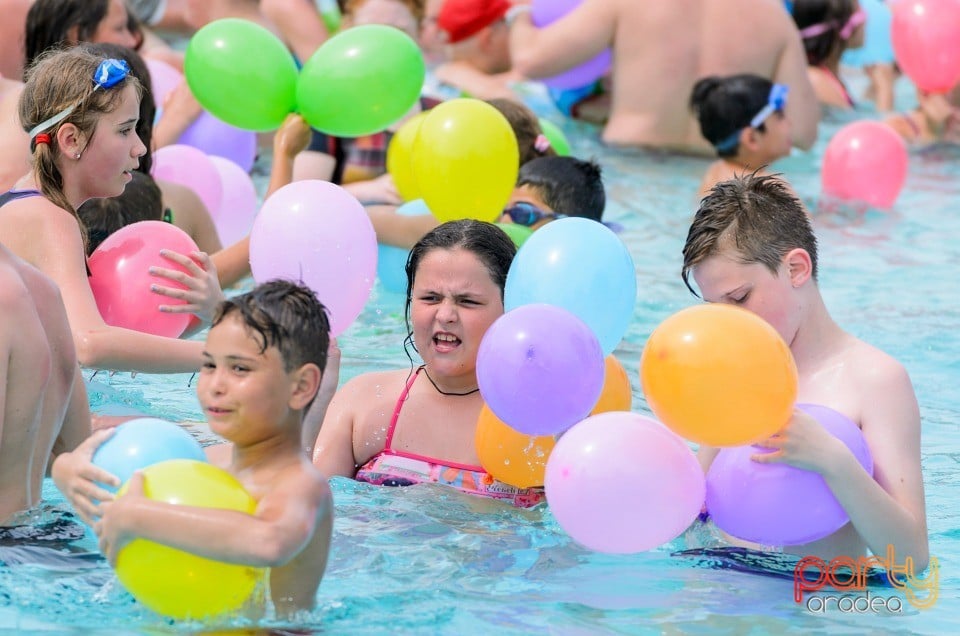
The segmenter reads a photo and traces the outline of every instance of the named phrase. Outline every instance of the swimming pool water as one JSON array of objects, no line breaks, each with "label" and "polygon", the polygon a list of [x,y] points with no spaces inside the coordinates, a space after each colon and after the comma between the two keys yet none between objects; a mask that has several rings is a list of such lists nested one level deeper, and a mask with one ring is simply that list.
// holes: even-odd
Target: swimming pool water
[{"label": "swimming pool water", "polygon": [[[718,568],[720,560],[671,557],[673,550],[712,544],[713,538],[703,527],[657,550],[625,557],[592,553],[571,542],[545,508],[525,511],[427,486],[402,489],[378,488],[337,478],[333,482],[337,514],[331,559],[315,611],[294,623],[309,632],[364,634],[399,633],[597,634],[688,633],[956,633],[960,628],[960,520],[955,498],[960,484],[960,310],[949,286],[959,259],[960,150],[936,149],[912,155],[908,182],[894,210],[861,212],[818,210],[819,164],[827,140],[843,122],[826,123],[814,151],[796,154],[779,165],[814,212],[821,245],[821,288],[836,319],[848,330],[893,354],[907,366],[916,388],[923,417],[923,457],[931,551],[940,561],[940,601],[923,613],[905,603],[903,617],[839,613],[813,614],[793,602],[791,580]],[[633,323],[616,354],[628,370],[634,389],[634,410],[649,412],[639,390],[638,361],[647,335],[668,315],[695,302],[679,279],[680,251],[694,206],[693,193],[706,166],[705,160],[608,149],[593,141],[586,126],[565,122],[576,155],[601,160],[608,191],[607,219],[624,224],[623,238],[635,259],[639,292]],[[58,553],[0,540],[0,619],[0,629],[24,633],[168,633],[189,630],[191,626],[173,625],[137,605],[119,586],[90,536],[62,544]],[[99,412],[141,411],[177,421],[202,419],[188,375],[160,376],[98,373],[91,381],[91,402]],[[343,356],[342,381],[364,371],[405,365],[402,296],[378,288],[358,321],[340,340]],[[48,481],[45,504],[28,522],[36,526],[66,516],[62,499]],[[213,438],[201,423],[190,428],[204,442]],[[535,107],[549,116],[551,108],[533,95]]]}]

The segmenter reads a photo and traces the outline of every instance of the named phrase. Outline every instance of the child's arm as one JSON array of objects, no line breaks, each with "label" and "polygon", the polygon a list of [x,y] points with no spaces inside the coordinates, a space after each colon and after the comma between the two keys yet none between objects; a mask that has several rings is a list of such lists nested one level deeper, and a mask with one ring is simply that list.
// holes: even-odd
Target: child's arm
[{"label": "child's arm", "polygon": [[409,216],[397,214],[395,206],[374,205],[365,208],[373,226],[379,243],[410,249],[427,233],[439,225],[439,221],[432,214]]},{"label": "child's arm", "polygon": [[304,417],[302,436],[302,442],[308,457],[313,457],[314,445],[330,404],[338,388],[341,357],[341,352],[335,338],[331,338],[328,347],[326,367],[323,372],[320,387],[314,400]]},{"label": "child's arm", "polygon": [[101,504],[102,518],[95,526],[102,552],[111,565],[115,565],[119,550],[134,538],[143,538],[221,562],[261,567],[278,567],[289,563],[307,546],[319,524],[329,512],[330,491],[326,481],[321,474],[307,466],[298,465],[272,481],[271,488],[260,500],[254,514],[250,515],[235,511],[176,505],[150,500],[144,496],[144,475],[138,472],[129,480],[128,490],[115,501]]},{"label": "child's arm", "polygon": [[369,399],[371,392],[367,391],[363,376],[358,376],[345,384],[334,396],[328,407],[314,446],[313,463],[326,477],[341,476],[352,478],[356,475],[357,467],[353,447],[354,412],[356,400]]},{"label": "child's arm", "polygon": [[306,149],[310,143],[312,130],[300,114],[292,113],[287,116],[275,135],[273,143],[273,162],[267,191],[265,195],[265,200],[269,198],[275,191],[293,181],[294,161],[297,155]]}]

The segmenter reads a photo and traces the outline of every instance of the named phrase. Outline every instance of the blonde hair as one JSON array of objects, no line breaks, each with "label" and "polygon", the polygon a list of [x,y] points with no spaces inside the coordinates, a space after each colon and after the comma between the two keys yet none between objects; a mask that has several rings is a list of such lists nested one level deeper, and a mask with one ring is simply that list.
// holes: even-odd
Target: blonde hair
[{"label": "blonde hair", "polygon": [[40,191],[48,200],[71,213],[77,220],[86,244],[86,228],[63,191],[63,178],[55,161],[62,153],[58,147],[57,134],[62,126],[69,123],[77,127],[89,144],[100,117],[117,109],[122,97],[122,89],[129,84],[135,85],[138,95],[142,94],[140,83],[132,74],[110,89],[96,90],[93,80],[96,71],[103,59],[81,48],[73,48],[65,50],[52,50],[40,56],[27,71],[26,84],[19,100],[19,116],[23,130],[30,132],[38,125],[74,105],[74,110],[61,121],[38,133],[49,134],[49,143],[36,143],[35,138],[31,139],[33,170]]}]

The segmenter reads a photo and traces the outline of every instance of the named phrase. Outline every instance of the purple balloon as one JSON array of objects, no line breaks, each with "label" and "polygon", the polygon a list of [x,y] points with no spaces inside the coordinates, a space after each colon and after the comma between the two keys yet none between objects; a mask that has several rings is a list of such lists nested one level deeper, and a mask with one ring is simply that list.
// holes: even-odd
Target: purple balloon
[{"label": "purple balloon", "polygon": [[[848,522],[849,517],[830,490],[822,476],[817,473],[782,464],[765,464],[752,461],[750,456],[766,450],[754,445],[721,449],[707,473],[706,506],[717,527],[732,535],[745,540],[768,545],[800,545],[823,538],[837,531]],[[796,405],[815,418],[833,435],[843,441],[868,473],[873,475],[873,460],[859,427],[847,417],[825,406],[806,404]]]},{"label": "purple balloon", "polygon": [[249,174],[242,168],[230,160],[217,156],[208,157],[219,172],[223,186],[223,198],[219,209],[210,212],[222,245],[229,246],[247,236],[250,232],[259,207],[256,188]]},{"label": "purple balloon", "polygon": [[257,137],[256,132],[234,127],[218,119],[209,113],[204,111],[184,132],[179,139],[177,143],[188,145],[202,150],[205,154],[229,159],[248,172],[252,169],[255,160],[257,148]]},{"label": "purple balloon", "polygon": [[[584,87],[602,77],[609,71],[612,61],[612,55],[610,49],[606,49],[595,57],[579,65],[559,74],[542,80],[546,85],[556,89],[572,89]],[[582,0],[534,0],[531,10],[531,18],[534,25],[538,27],[544,27],[563,17],[578,6]]]},{"label": "purple balloon", "polygon": [[604,382],[605,362],[599,342],[589,327],[572,313],[559,307],[545,304],[531,304],[518,307],[500,317],[491,325],[480,344],[477,360],[477,377],[481,393],[490,409],[502,420],[516,430],[529,435],[547,435],[562,432],[588,415],[600,396]]}]

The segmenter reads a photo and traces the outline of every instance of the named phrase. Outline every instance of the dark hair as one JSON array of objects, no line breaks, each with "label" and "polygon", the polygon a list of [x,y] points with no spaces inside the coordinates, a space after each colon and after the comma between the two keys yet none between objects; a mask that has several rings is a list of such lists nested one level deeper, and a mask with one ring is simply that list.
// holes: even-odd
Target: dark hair
[{"label": "dark hair", "polygon": [[502,300],[507,274],[516,252],[516,246],[506,233],[494,224],[470,219],[442,223],[422,237],[413,247],[409,254],[405,269],[407,277],[405,312],[404,316],[408,331],[404,344],[405,351],[410,344],[416,350],[409,321],[414,282],[421,261],[430,251],[461,249],[471,252],[484,264],[491,278],[500,289]]},{"label": "dark hair", "polygon": [[829,56],[836,46],[843,46],[843,41],[840,35],[840,31],[855,11],[855,6],[853,0],[795,0],[792,11],[792,16],[798,28],[803,29],[814,25],[827,23],[833,27],[829,30],[819,35],[803,38],[803,43],[809,65],[814,66],[820,65]]},{"label": "dark hair", "polygon": [[568,156],[554,156],[535,159],[521,166],[517,186],[528,186],[534,189],[543,201],[556,213],[574,217],[580,217],[601,221],[606,201],[600,166],[595,161],[586,161]]},{"label": "dark hair", "polygon": [[[750,121],[762,110],[767,103],[773,83],[768,79],[750,74],[741,74],[724,77],[711,76],[700,79],[693,88],[690,100],[690,106],[698,118],[702,135],[715,147],[750,125]],[[731,146],[727,145],[717,149],[719,157],[734,157],[739,150],[739,142]],[[762,133],[765,129],[765,125],[761,124],[758,128]]]},{"label": "dark hair", "polygon": [[707,259],[726,249],[732,249],[743,264],[761,263],[774,273],[779,270],[783,257],[792,249],[801,248],[807,251],[811,259],[813,279],[818,278],[817,241],[808,215],[802,204],[791,192],[778,175],[759,176],[755,173],[717,183],[701,202],[689,229],[683,251],[682,279],[690,291],[697,296],[689,280],[692,269]]},{"label": "dark hair", "polygon": [[88,256],[109,236],[121,228],[136,222],[150,220],[160,221],[163,215],[162,196],[159,188],[151,176],[140,172],[132,172],[132,179],[126,186],[123,193],[117,197],[89,199],[78,208],[78,214],[87,229],[88,235],[87,254]]},{"label": "dark hair", "polygon": [[513,129],[517,139],[520,156],[520,166],[539,157],[556,156],[556,150],[547,145],[543,151],[537,149],[539,136],[543,135],[538,118],[534,112],[522,104],[505,98],[496,98],[485,101],[503,114]]},{"label": "dark hair", "polygon": [[86,41],[93,37],[99,25],[108,13],[110,0],[36,0],[28,10],[25,26],[25,45],[26,63],[25,68],[29,68],[37,57],[50,48]]},{"label": "dark hair", "polygon": [[261,283],[250,291],[222,302],[215,313],[211,326],[216,326],[231,314],[237,314],[248,329],[259,339],[262,354],[270,347],[275,347],[279,350],[285,371],[291,372],[308,363],[315,363],[323,373],[326,367],[330,328],[327,310],[310,288],[294,282],[280,279]]},{"label": "dark hair", "polygon": [[156,105],[152,90],[152,80],[149,69],[144,59],[135,51],[123,46],[111,43],[83,43],[79,47],[99,57],[110,59],[123,59],[129,64],[131,75],[137,78],[143,88],[140,103],[139,120],[136,126],[136,132],[148,150],[140,159],[137,171],[150,174],[152,167],[152,137],[154,121],[156,116]]}]

